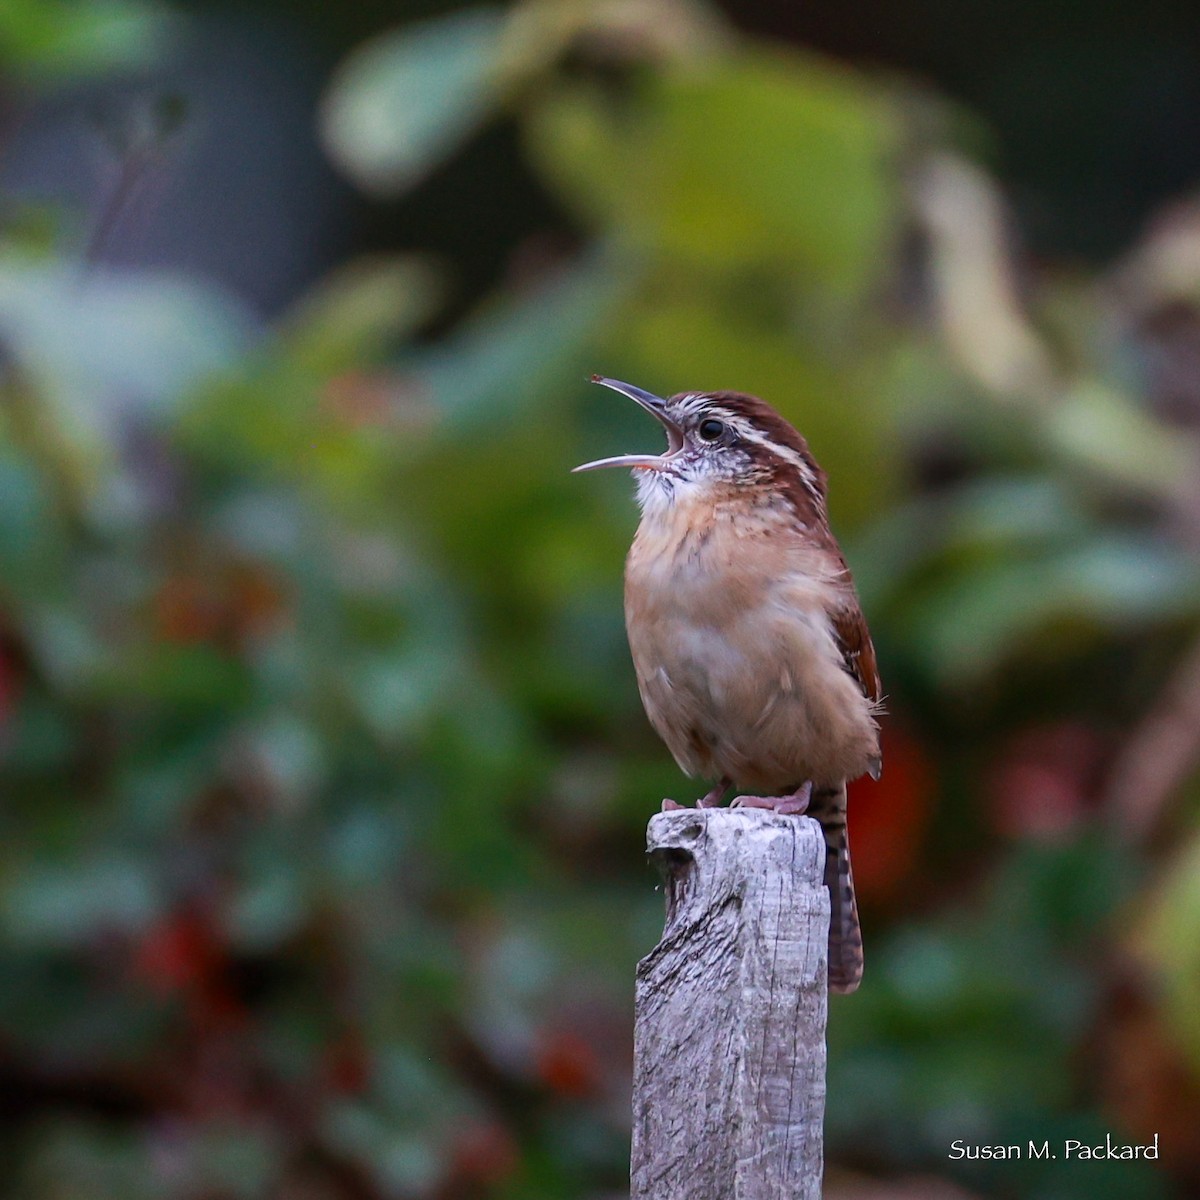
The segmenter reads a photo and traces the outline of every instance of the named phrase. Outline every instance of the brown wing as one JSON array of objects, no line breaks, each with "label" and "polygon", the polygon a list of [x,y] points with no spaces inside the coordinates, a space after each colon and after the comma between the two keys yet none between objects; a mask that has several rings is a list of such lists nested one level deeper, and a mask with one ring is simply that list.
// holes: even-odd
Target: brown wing
[{"label": "brown wing", "polygon": [[806,442],[787,422],[756,397],[738,393],[719,393],[714,396],[728,407],[750,416],[758,428],[766,430],[775,441],[800,455],[808,470],[801,472],[794,465],[768,453],[764,467],[773,489],[785,496],[805,534],[807,545],[815,544],[829,553],[839,565],[846,583],[844,605],[831,614],[835,636],[843,655],[845,668],[858,682],[865,696],[877,705],[883,697],[873,644],[854,591],[847,564],[829,526],[826,510],[826,475],[813,458]]},{"label": "brown wing", "polygon": [[878,672],[875,652],[866,622],[857,604],[852,601],[848,606],[832,614],[834,633],[842,653],[846,670],[857,680],[865,696],[876,704],[882,701],[882,686]]}]

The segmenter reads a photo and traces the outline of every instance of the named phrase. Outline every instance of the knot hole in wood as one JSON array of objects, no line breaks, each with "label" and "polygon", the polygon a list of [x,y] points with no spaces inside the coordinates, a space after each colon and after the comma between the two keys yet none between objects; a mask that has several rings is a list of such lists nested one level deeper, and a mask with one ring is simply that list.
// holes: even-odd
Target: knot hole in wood
[{"label": "knot hole in wood", "polygon": [[[666,907],[665,926],[670,928],[678,912],[686,903],[696,863],[695,857],[691,851],[681,846],[664,846],[650,851],[648,856],[657,869],[663,881]],[[697,825],[694,831],[695,835],[703,835],[703,828]]]}]

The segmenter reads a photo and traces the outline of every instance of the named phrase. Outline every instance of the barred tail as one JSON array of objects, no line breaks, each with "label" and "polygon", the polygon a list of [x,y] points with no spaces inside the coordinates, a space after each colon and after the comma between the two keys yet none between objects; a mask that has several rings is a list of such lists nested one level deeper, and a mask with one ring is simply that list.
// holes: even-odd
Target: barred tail
[{"label": "barred tail", "polygon": [[839,993],[850,993],[857,989],[862,977],[864,964],[863,943],[853,884],[846,819],[846,789],[844,784],[839,787],[814,790],[807,814],[820,822],[826,843],[825,883],[829,890],[831,906],[829,945],[828,985],[830,990]]}]

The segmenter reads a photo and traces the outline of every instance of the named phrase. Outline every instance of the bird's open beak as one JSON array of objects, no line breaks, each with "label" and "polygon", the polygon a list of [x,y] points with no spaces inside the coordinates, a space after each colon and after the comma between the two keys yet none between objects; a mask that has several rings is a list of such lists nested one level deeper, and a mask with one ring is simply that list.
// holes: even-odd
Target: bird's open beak
[{"label": "bird's open beak", "polygon": [[573,468],[574,473],[609,467],[618,467],[648,469],[660,469],[684,448],[684,438],[682,430],[666,415],[664,399],[630,384],[593,374],[590,381],[610,388],[630,398],[655,417],[664,427],[667,433],[668,443],[667,451],[661,455],[632,454],[615,456],[589,462]]}]

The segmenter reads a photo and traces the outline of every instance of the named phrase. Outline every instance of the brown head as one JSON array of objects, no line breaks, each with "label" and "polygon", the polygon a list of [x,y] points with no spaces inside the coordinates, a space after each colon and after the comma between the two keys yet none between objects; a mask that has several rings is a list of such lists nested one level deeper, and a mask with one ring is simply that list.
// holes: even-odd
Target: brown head
[{"label": "brown head", "polygon": [[827,478],[813,458],[803,437],[767,403],[752,395],[735,392],[682,392],[664,399],[627,383],[594,375],[592,381],[622,393],[650,412],[665,428],[669,445],[662,455],[628,454],[594,461],[575,468],[576,472],[614,466],[633,469],[643,505],[651,498],[671,499],[680,489],[701,492],[711,487],[726,493],[730,487],[766,487],[789,493],[797,507],[824,510]]}]

